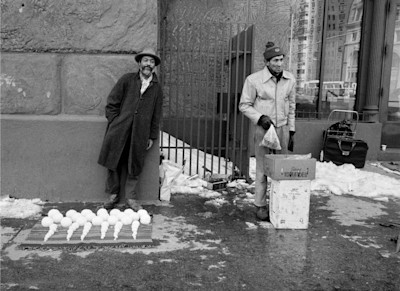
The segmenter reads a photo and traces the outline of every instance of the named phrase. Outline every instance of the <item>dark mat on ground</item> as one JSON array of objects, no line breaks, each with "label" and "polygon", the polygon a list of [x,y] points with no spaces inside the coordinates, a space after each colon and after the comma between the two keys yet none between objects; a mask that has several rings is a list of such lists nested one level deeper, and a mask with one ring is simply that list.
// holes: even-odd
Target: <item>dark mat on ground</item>
[{"label": "dark mat on ground", "polygon": [[146,225],[140,224],[137,234],[136,239],[133,239],[131,227],[130,225],[124,225],[118,235],[118,239],[114,239],[114,227],[110,225],[103,240],[101,238],[101,226],[92,226],[89,232],[82,241],[81,238],[83,229],[83,225],[73,232],[73,234],[69,241],[67,239],[67,232],[68,228],[58,227],[57,231],[46,241],[43,240],[49,229],[42,226],[40,222],[39,222],[34,225],[27,237],[20,246],[23,248],[28,247],[57,247],[80,246],[144,246],[153,245],[152,234],[152,224]]}]

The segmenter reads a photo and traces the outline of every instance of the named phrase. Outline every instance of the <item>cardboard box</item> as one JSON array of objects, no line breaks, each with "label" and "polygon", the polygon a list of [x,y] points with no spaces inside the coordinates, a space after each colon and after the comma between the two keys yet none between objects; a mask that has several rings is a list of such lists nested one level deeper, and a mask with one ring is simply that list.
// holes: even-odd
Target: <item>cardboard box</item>
[{"label": "cardboard box", "polygon": [[312,158],[305,158],[300,155],[265,155],[264,160],[264,174],[274,180],[311,180],[315,179],[316,159]]},{"label": "cardboard box", "polygon": [[311,181],[309,180],[272,180],[271,185],[269,208],[270,220],[273,226],[278,229],[307,229],[309,220],[310,197]]}]

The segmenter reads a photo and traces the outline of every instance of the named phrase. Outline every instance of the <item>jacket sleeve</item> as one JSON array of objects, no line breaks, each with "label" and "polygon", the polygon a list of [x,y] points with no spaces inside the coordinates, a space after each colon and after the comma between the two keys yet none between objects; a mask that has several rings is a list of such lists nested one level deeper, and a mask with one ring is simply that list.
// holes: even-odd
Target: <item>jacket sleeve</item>
[{"label": "jacket sleeve", "polygon": [[254,108],[254,104],[257,97],[257,92],[254,84],[252,84],[251,80],[247,77],[244,83],[242,93],[239,105],[239,110],[255,124],[257,124],[258,121],[262,115],[261,113]]},{"label": "jacket sleeve", "polygon": [[163,93],[161,87],[160,86],[157,95],[155,106],[151,122],[150,137],[150,139],[155,140],[159,137],[160,126],[160,122],[162,114]]},{"label": "jacket sleeve", "polygon": [[120,113],[120,111],[123,99],[124,93],[124,83],[125,78],[121,77],[115,85],[109,94],[107,98],[107,104],[105,107],[105,116],[107,119],[110,124]]},{"label": "jacket sleeve", "polygon": [[296,97],[295,88],[295,83],[294,83],[291,90],[289,94],[289,107],[288,122],[289,130],[291,131],[295,131],[295,112],[296,104],[295,95]]}]

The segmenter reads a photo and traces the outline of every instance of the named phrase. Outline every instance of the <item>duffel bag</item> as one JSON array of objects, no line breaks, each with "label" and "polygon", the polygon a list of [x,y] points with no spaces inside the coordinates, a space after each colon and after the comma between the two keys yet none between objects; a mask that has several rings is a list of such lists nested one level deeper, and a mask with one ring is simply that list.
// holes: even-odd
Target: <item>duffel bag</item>
[{"label": "duffel bag", "polygon": [[357,168],[363,168],[365,164],[368,148],[368,146],[366,142],[362,140],[352,138],[336,136],[327,136],[324,143],[323,148],[323,161],[332,162],[337,165],[341,165],[347,163],[351,163]]}]

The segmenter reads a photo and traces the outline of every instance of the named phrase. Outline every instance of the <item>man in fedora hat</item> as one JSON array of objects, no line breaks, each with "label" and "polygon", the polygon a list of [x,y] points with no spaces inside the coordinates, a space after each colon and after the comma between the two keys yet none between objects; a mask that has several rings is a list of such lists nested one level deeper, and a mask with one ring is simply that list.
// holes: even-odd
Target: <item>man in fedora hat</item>
[{"label": "man in fedora hat", "polygon": [[[135,189],[138,182],[138,178],[143,168],[146,152],[152,147],[153,143],[159,136],[159,126],[161,117],[163,94],[160,84],[154,71],[156,66],[162,61],[150,47],[135,55],[135,59],[139,66],[139,71],[135,73],[127,73],[121,77],[111,91],[107,99],[107,104],[105,108],[105,115],[108,121],[108,125],[106,131],[98,160],[99,164],[107,168],[106,191],[110,196],[104,207],[108,209],[112,208],[119,202],[121,187],[125,187],[126,205],[135,210],[142,208],[136,198]],[[127,168],[127,176],[125,185],[121,185],[121,172],[122,168]]]},{"label": "man in fedora hat", "polygon": [[269,127],[274,125],[282,148],[282,150],[277,153],[286,154],[288,150],[293,151],[293,138],[295,131],[295,78],[290,72],[283,70],[282,66],[285,55],[281,48],[269,41],[263,54],[264,56],[265,67],[261,70],[248,76],[245,81],[239,106],[240,111],[251,120],[255,127],[255,137],[254,135],[256,164],[255,199],[254,203],[257,208],[257,217],[261,220],[268,220],[269,214],[267,203],[267,178],[264,174],[263,168],[264,156],[272,152],[270,149],[259,145]]}]

